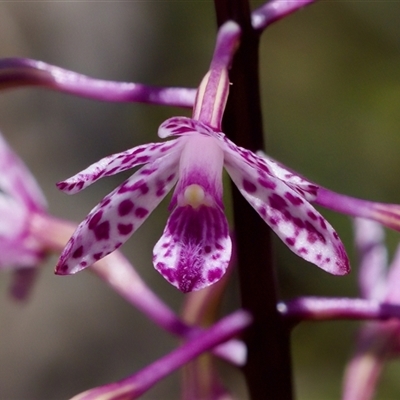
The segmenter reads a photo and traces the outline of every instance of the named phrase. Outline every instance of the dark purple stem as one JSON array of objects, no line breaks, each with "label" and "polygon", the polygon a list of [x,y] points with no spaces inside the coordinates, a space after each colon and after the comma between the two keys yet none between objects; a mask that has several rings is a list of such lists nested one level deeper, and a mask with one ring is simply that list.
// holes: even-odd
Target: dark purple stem
[{"label": "dark purple stem", "polygon": [[[292,383],[289,328],[277,310],[277,289],[270,232],[262,220],[235,188],[233,192],[235,229],[236,235],[241,295],[243,308],[251,312],[255,322],[246,331],[243,338],[248,348],[248,361],[243,370],[247,382],[250,398],[254,400],[265,399],[289,400],[293,398]],[[236,144],[254,151],[264,148],[259,88],[258,53],[259,35],[251,26],[249,5],[247,0],[215,0],[218,26],[230,19],[236,21],[242,28],[241,44],[235,56],[230,73],[231,88],[223,121],[223,130]]]}]

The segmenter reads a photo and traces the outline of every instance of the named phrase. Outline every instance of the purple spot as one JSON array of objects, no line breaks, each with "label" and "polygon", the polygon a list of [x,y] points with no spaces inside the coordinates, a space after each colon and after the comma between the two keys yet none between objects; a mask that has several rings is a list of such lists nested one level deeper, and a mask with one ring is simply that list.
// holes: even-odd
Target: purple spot
[{"label": "purple spot", "polygon": [[257,161],[257,166],[265,172],[268,173],[270,173],[270,171],[268,167],[264,164],[258,160]]},{"label": "purple spot", "polygon": [[259,208],[258,211],[260,215],[264,218],[265,218],[267,214],[266,210],[267,209],[263,206]]},{"label": "purple spot", "polygon": [[57,270],[63,273],[67,273],[69,268],[68,265],[69,264],[64,264],[60,266],[59,265],[57,269],[59,269]]},{"label": "purple spot", "polygon": [[139,147],[141,148],[138,148],[131,154],[134,155],[138,154],[144,151],[145,149],[145,147]]},{"label": "purple spot", "polygon": [[270,225],[275,226],[278,224],[279,220],[279,218],[274,217],[270,217],[268,220]]},{"label": "purple spot", "polygon": [[308,250],[304,247],[302,247],[297,251],[301,254],[308,254]]},{"label": "purple spot", "polygon": [[136,208],[135,212],[135,216],[138,218],[144,218],[149,212],[148,210],[142,207],[137,207],[139,208]]},{"label": "purple spot", "polygon": [[320,225],[322,229],[326,230],[327,228],[327,227],[324,219],[321,215],[319,219],[320,221]]},{"label": "purple spot", "polygon": [[117,227],[118,230],[121,235],[127,235],[131,233],[133,229],[133,224],[118,224]]},{"label": "purple spot", "polygon": [[172,253],[171,249],[169,249],[163,254],[165,255],[162,257],[168,258],[166,257],[171,257]]},{"label": "purple spot", "polygon": [[103,256],[103,252],[98,252],[100,253],[95,253],[93,256],[94,259],[97,260],[101,259]]},{"label": "purple spot", "polygon": [[174,179],[175,175],[176,174],[172,174],[165,180],[168,182],[170,182]]},{"label": "purple spot", "polygon": [[133,155],[129,155],[125,156],[121,163],[121,164],[125,164],[130,162],[134,157]]},{"label": "purple spot", "polygon": [[154,168],[150,169],[151,168],[147,169],[144,169],[140,171],[141,176],[142,175],[146,175],[148,176],[152,174],[157,171],[158,168]]},{"label": "purple spot", "polygon": [[207,254],[211,253],[211,246],[207,245],[204,247],[204,252]]},{"label": "purple spot", "polygon": [[83,254],[83,246],[81,246],[77,249],[76,249],[72,255],[73,258],[80,258]]},{"label": "purple spot", "polygon": [[161,152],[166,152],[172,148],[172,146],[173,148],[175,144],[171,144],[173,145],[166,146],[161,149]]},{"label": "purple spot", "polygon": [[209,271],[207,275],[207,278],[210,283],[217,281],[222,277],[223,273],[222,269],[220,268],[216,268],[214,269]]},{"label": "purple spot", "polygon": [[287,245],[292,246],[294,246],[295,242],[295,238],[286,238],[285,241],[287,244]]},{"label": "purple spot", "polygon": [[87,266],[87,262],[83,261],[81,263],[80,261],[80,265],[83,267],[86,267]]},{"label": "purple spot", "polygon": [[127,185],[125,184],[127,183],[125,183],[121,185],[118,190],[118,194],[122,194],[128,192],[132,190],[132,188]]},{"label": "purple spot", "polygon": [[94,214],[90,220],[88,225],[88,229],[93,230],[97,225],[100,220],[101,220],[103,212],[100,210]]},{"label": "purple spot", "polygon": [[269,180],[260,178],[257,180],[259,184],[268,189],[274,190],[276,188],[276,184],[273,182]]},{"label": "purple spot", "polygon": [[340,240],[339,237],[340,236],[336,233],[338,232],[333,232],[333,235],[336,240]]},{"label": "purple spot", "polygon": [[152,151],[158,148],[163,144],[161,143],[156,143],[149,147],[149,150]]},{"label": "purple spot", "polygon": [[146,163],[148,161],[150,157],[148,156],[141,156],[137,158],[136,162],[141,163]]},{"label": "purple spot", "polygon": [[77,183],[77,187],[80,191],[84,185],[84,183],[85,182],[81,181]]},{"label": "purple spot", "polygon": [[124,216],[128,214],[133,210],[134,206],[133,202],[129,199],[124,199],[118,206],[118,212],[120,216]]},{"label": "purple spot", "polygon": [[272,194],[272,195],[268,197],[269,203],[271,207],[276,209],[277,210],[281,211],[288,206],[285,200],[280,196],[275,193]]},{"label": "purple spot", "polygon": [[158,263],[157,266],[157,268],[164,278],[168,280],[170,283],[174,283],[176,280],[175,274],[173,269],[167,268],[161,268],[160,269],[159,264],[166,265],[162,263]]},{"label": "purple spot", "polygon": [[285,198],[291,202],[294,206],[298,206],[303,203],[303,199],[302,199],[299,197],[295,196],[289,192],[286,192],[285,194]]},{"label": "purple spot", "polygon": [[315,221],[317,219],[317,215],[311,211],[308,211],[307,214],[311,219]]},{"label": "purple spot", "polygon": [[246,192],[251,193],[255,193],[257,191],[257,187],[251,182],[245,179],[243,179],[243,187]]},{"label": "purple spot", "polygon": [[219,250],[223,250],[224,247],[218,243],[216,243],[215,247]]},{"label": "purple spot", "polygon": [[143,193],[141,194],[146,194],[149,190],[149,189],[145,181],[144,180],[140,180],[142,181],[137,182],[129,188],[133,191],[138,190],[139,190]]},{"label": "purple spot", "polygon": [[305,228],[304,227],[304,223],[302,219],[300,218],[293,217],[291,218],[295,226],[301,229]]},{"label": "purple spot", "polygon": [[307,233],[307,238],[308,242],[312,244],[316,242],[317,241],[319,241],[325,244],[326,243],[326,239],[325,238],[312,224],[307,221],[305,222],[305,226],[308,232]]},{"label": "purple spot", "polygon": [[107,171],[106,175],[108,176],[113,174],[119,169],[119,165],[118,167],[115,167],[111,169],[108,171]]},{"label": "purple spot", "polygon": [[156,195],[158,197],[160,197],[164,195],[165,193],[165,187],[161,187],[157,190]]},{"label": "purple spot", "polygon": [[104,222],[100,224],[95,227],[94,232],[95,235],[97,240],[107,240],[109,239],[110,225],[109,221],[104,221]]},{"label": "purple spot", "polygon": [[330,263],[331,260],[328,256],[325,260],[326,263]]},{"label": "purple spot", "polygon": [[110,205],[111,199],[112,198],[107,197],[109,198],[104,198],[101,203],[100,203],[102,207],[104,207],[108,205],[109,203]]},{"label": "purple spot", "polygon": [[56,184],[57,188],[61,190],[63,190],[69,185],[65,182],[60,182]]},{"label": "purple spot", "polygon": [[118,188],[118,193],[125,193],[131,191],[139,190],[143,193],[141,194],[146,194],[149,190],[148,186],[147,185],[144,180],[140,180],[131,186],[128,186],[126,183],[121,185],[119,189]]}]

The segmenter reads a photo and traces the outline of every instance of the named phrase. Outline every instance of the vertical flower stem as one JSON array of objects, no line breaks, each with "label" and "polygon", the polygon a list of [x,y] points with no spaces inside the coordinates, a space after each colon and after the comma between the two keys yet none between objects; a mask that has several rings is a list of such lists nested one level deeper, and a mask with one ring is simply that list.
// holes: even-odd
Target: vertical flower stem
[{"label": "vertical flower stem", "polygon": [[[270,232],[262,220],[234,187],[233,192],[234,215],[242,306],[252,314],[254,321],[251,327],[247,329],[243,338],[248,347],[248,362],[243,369],[251,400],[272,399],[288,400],[293,399],[289,329],[277,311],[277,287]],[[236,21],[242,28],[241,44],[235,55],[230,73],[231,88],[223,121],[223,130],[236,144],[254,151],[264,148],[259,87],[258,54],[259,36],[251,26],[248,0],[215,0],[218,26],[230,19]]]}]

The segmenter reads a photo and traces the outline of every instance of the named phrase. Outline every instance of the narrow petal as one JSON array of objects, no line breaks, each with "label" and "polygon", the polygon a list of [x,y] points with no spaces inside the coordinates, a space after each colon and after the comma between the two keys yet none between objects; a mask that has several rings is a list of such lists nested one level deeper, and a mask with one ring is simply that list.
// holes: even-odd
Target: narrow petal
[{"label": "narrow petal", "polygon": [[[152,143],[138,146],[123,152],[108,156],[93,164],[84,170],[70,178],[64,181],[57,183],[58,188],[68,194],[74,194],[84,189],[103,177],[114,175],[142,164],[151,163],[170,152],[175,152],[180,150],[182,144],[177,139],[162,143]],[[151,171],[149,168],[148,172],[150,175]]]},{"label": "narrow petal", "polygon": [[396,204],[381,203],[364,200],[341,194],[334,192],[322,187],[320,187],[318,191],[318,196],[314,203],[332,210],[355,217],[360,217],[372,220],[378,222],[387,227],[400,232],[400,205]]},{"label": "narrow petal", "polygon": [[241,32],[240,26],[235,21],[226,21],[219,29],[215,49],[209,70],[203,79],[198,89],[192,115],[193,119],[201,121],[211,127],[220,130],[223,114],[228,96],[230,83],[229,82],[228,69],[232,61],[233,55],[238,46]]},{"label": "narrow petal", "polygon": [[326,297],[301,297],[290,300],[278,302],[277,311],[284,317],[296,321],[304,321],[308,320],[315,321],[342,320],[370,320],[380,321],[392,319],[398,320],[400,317],[400,306],[381,303],[375,300],[356,298],[348,298],[342,297],[338,298]]},{"label": "narrow petal", "polygon": [[9,146],[1,134],[0,135],[0,190],[14,197],[32,211],[45,210],[47,206],[45,198],[35,179],[21,160]]},{"label": "narrow petal", "polygon": [[139,227],[153,210],[162,200],[176,182],[178,157],[174,153],[159,159],[137,171],[134,175],[102,200],[89,214],[85,220],[81,223],[67,244],[56,267],[56,274],[73,274],[89,266],[121,246]]},{"label": "narrow petal", "polygon": [[93,78],[68,70],[36,60],[21,58],[5,58],[0,61],[0,90],[25,86],[39,86],[66,93],[78,96],[102,101],[121,102],[138,102],[192,108],[195,99],[196,89],[188,88],[166,87],[157,87],[134,83],[109,81]]},{"label": "narrow petal", "polygon": [[206,351],[242,332],[247,327],[252,323],[252,318],[246,311],[239,310],[222,319],[206,331],[194,338],[186,342],[181,346],[165,356],[164,356],[135,374],[118,382],[113,383],[92,389],[73,397],[71,400],[109,400],[136,399],[162,379]]},{"label": "narrow petal", "polygon": [[304,259],[313,263],[328,272],[337,275],[342,275],[349,272],[349,262],[344,247],[337,234],[332,227],[312,206],[302,195],[304,189],[294,190],[292,186],[272,175],[271,170],[265,171],[261,163],[257,169],[254,162],[248,160],[259,158],[252,153],[251,157],[247,154],[233,151],[225,154],[225,166],[232,179],[242,194],[265,221],[292,251]]},{"label": "narrow petal", "polygon": [[224,274],[228,266],[231,255],[231,241],[229,236],[227,220],[222,210],[216,205],[212,207],[202,205],[196,209],[189,205],[182,207],[178,207],[172,212],[162,236],[154,248],[153,255],[153,262],[156,269],[173,285],[182,291],[187,292],[201,289],[219,280]]},{"label": "narrow petal", "polygon": [[251,15],[251,18],[253,29],[261,31],[268,27],[272,23],[277,21],[310,4],[314,3],[317,0],[272,0],[254,10]]}]

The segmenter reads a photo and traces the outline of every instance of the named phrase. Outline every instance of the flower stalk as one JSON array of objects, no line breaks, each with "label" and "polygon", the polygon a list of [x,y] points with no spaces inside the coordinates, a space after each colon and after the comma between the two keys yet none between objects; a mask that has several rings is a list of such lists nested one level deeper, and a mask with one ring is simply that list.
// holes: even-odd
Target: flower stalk
[{"label": "flower stalk", "polygon": [[[288,328],[276,308],[278,296],[270,231],[237,190],[233,188],[234,223],[235,227],[242,307],[250,312],[254,319],[253,323],[246,331],[243,337],[248,349],[248,360],[243,370],[251,399],[275,399],[288,400],[292,399],[291,365],[289,335]],[[223,128],[228,137],[238,145],[254,151],[264,148],[259,86],[258,55],[259,35],[251,26],[249,3],[245,0],[215,0],[218,26],[231,19],[240,25],[242,32],[240,46],[235,54],[229,76],[232,84],[223,120]]]}]

